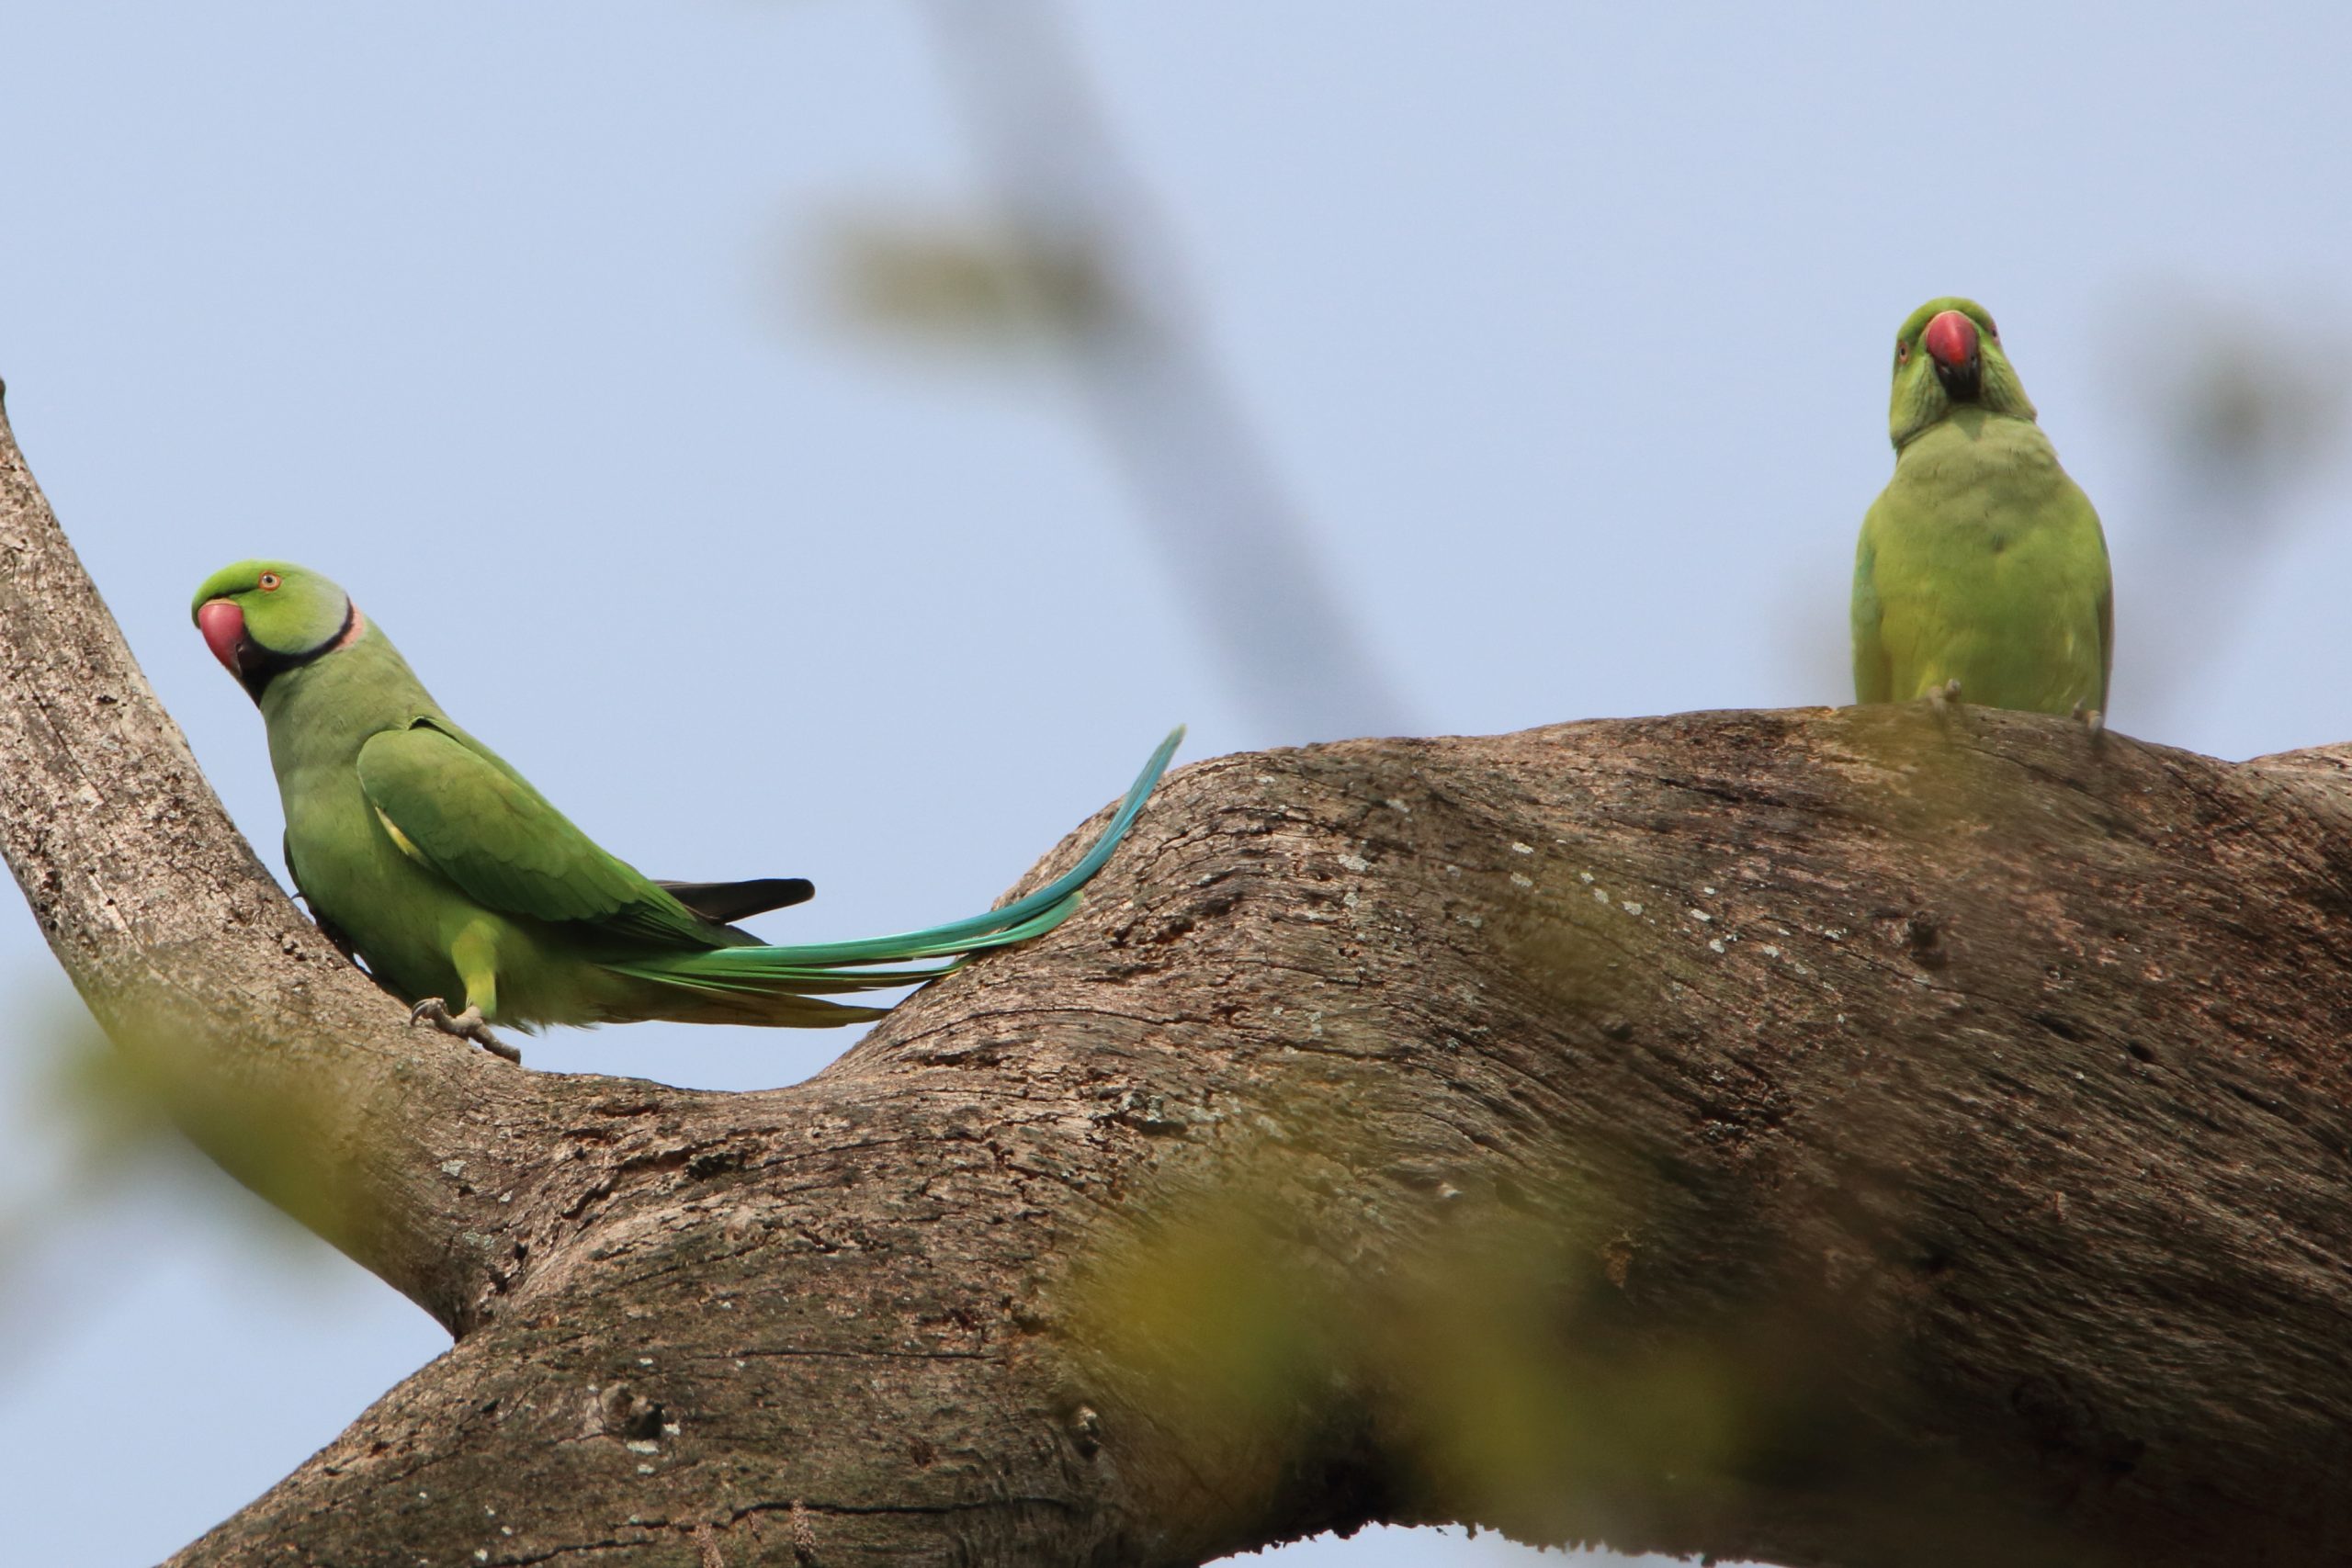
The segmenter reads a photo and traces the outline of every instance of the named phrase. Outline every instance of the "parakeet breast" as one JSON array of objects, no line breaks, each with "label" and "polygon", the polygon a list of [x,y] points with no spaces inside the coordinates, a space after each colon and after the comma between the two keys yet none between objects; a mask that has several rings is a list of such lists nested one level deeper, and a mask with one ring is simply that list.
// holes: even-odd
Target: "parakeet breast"
[{"label": "parakeet breast", "polygon": [[1966,702],[2054,714],[2104,707],[2109,587],[2109,563],[2098,519],[2086,498],[2063,470],[2047,438],[2032,422],[1965,411],[1925,431],[1902,449],[1894,478],[1864,523],[1893,701],[1910,700],[1958,680]]}]

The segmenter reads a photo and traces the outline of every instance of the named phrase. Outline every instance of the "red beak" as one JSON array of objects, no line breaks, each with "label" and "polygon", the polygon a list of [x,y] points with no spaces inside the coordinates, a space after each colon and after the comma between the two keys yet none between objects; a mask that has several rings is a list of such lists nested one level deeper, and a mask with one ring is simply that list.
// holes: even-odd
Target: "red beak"
[{"label": "red beak", "polygon": [[246,637],[243,614],[238,605],[226,600],[214,600],[204,604],[198,610],[196,619],[201,633],[213,655],[232,674],[243,679],[248,671],[248,660],[258,662],[259,650]]},{"label": "red beak", "polygon": [[1922,344],[1939,365],[1949,370],[1959,370],[1973,365],[1978,355],[1978,331],[1974,321],[1962,311],[1948,310],[1939,314],[1928,322],[1922,338]]}]

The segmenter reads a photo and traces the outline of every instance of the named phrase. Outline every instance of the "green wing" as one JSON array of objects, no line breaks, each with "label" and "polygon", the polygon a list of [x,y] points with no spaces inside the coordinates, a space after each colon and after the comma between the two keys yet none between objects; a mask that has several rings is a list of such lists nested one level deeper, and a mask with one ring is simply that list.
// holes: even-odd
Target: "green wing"
[{"label": "green wing", "polygon": [[1875,583],[1875,553],[1870,521],[1866,519],[1858,547],[1851,602],[1852,657],[1856,701],[1865,704],[1891,701],[1892,671],[1882,637],[1883,613]]},{"label": "green wing", "polygon": [[463,736],[420,718],[405,729],[379,732],[361,747],[357,765],[362,790],[401,850],[442,874],[477,903],[500,913],[593,927],[606,934],[663,947],[707,950],[744,941],[697,917],[655,884],[598,847],[503,761]]},{"label": "green wing", "polygon": [[2103,715],[2107,710],[2110,690],[2113,660],[2113,609],[2111,579],[2098,597],[2098,619],[2100,646],[2101,668],[2098,707]]}]

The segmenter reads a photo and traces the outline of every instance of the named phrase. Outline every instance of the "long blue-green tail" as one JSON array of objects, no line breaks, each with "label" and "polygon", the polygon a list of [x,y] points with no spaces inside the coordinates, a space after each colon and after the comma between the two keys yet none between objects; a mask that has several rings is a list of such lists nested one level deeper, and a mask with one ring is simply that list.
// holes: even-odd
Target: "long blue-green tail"
[{"label": "long blue-green tail", "polygon": [[661,1005],[657,996],[646,1016],[820,1027],[877,1019],[888,1010],[826,1002],[817,998],[919,985],[949,973],[974,955],[1042,936],[1068,919],[1079,907],[1084,886],[1102,870],[1135,821],[1186,732],[1180,725],[1163,739],[1135,779],[1108,826],[1072,868],[1039,890],[983,914],[923,930],[860,941],[791,946],[737,946],[606,964],[612,971],[651,983],[675,998],[675,1007]]}]

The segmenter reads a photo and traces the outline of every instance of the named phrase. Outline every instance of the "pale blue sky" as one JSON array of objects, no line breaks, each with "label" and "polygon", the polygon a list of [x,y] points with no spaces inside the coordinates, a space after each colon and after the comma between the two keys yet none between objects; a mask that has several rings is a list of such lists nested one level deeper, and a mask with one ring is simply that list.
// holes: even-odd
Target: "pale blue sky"
[{"label": "pale blue sky", "polygon": [[[665,875],[809,874],[820,902],[764,927],[787,941],[893,931],[976,910],[1118,787],[1170,722],[1192,722],[1187,758],[1314,737],[1269,731],[1221,679],[1114,468],[1052,366],[931,355],[860,337],[828,309],[820,260],[842,214],[977,210],[980,175],[913,8],[824,3],[140,6],[19,6],[0,28],[6,203],[0,253],[0,371],[25,449],[139,655],[232,809],[274,865],[278,814],[255,716],[187,623],[193,584],[230,558],[282,553],[343,580],[449,706],[616,852]],[[1129,161],[1151,185],[1232,379],[1408,711],[1430,731],[1493,731],[1580,716],[1841,701],[1852,531],[1885,473],[1885,347],[1912,305],[1950,290],[1986,301],[2062,454],[2105,514],[2118,565],[2118,728],[2229,756],[2352,737],[2340,633],[2352,481],[2333,424],[2272,471],[2192,471],[2162,412],[2232,331],[2330,393],[2352,321],[2352,143],[2341,6],[1844,6],[1719,7],[1099,1],[1076,7],[1082,56]],[[180,1158],[74,1209],[0,1283],[0,1479],[24,1560],[111,1567],[159,1557],[251,1498],[445,1343],[416,1309]],[[729,1087],[782,1082],[819,1067],[845,1038],[644,1026],[537,1042],[531,1063]],[[28,1001],[0,1076],[0,1198],[57,1179],[54,1113],[30,1086],[56,976],[28,917],[0,913],[0,975]],[[1390,1535],[1311,1549],[1331,1565],[1495,1561],[1490,1542]]]}]

